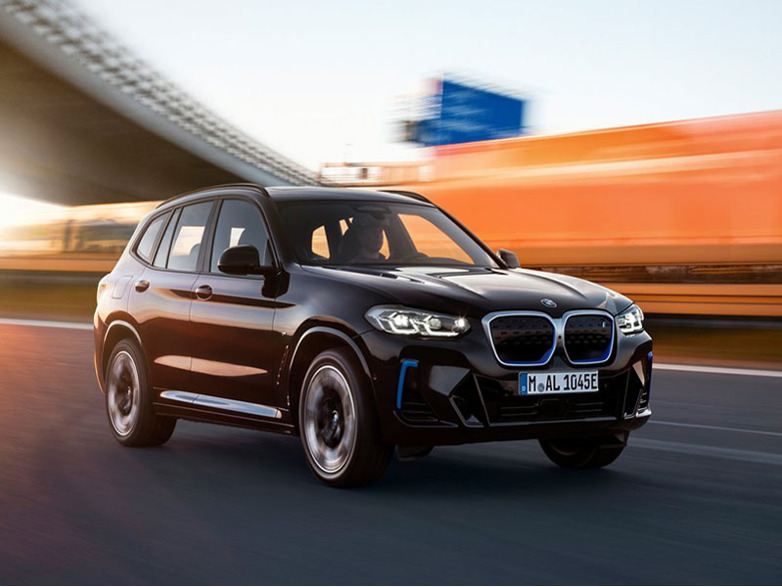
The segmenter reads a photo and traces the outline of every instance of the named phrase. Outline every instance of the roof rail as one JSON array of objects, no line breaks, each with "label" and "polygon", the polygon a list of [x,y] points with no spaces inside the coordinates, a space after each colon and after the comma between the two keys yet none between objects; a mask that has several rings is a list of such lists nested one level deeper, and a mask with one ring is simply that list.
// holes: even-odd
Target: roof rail
[{"label": "roof rail", "polygon": [[249,182],[235,182],[237,183],[220,184],[188,191],[183,193],[177,194],[162,201],[155,208],[159,208],[172,201],[189,196],[198,194],[202,192],[209,192],[215,190],[219,190],[227,188],[250,188],[260,192],[264,196],[269,197],[268,191],[261,185]]},{"label": "roof rail", "polygon": [[430,200],[424,196],[416,192],[403,190],[390,190],[387,189],[383,190],[378,190],[382,192],[394,194],[410,197],[420,201],[432,204]]}]

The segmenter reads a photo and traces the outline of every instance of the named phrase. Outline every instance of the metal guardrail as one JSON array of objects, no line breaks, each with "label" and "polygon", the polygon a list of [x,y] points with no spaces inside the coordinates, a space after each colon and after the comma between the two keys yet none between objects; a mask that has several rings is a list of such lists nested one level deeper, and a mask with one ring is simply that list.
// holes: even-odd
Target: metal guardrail
[{"label": "metal guardrail", "polygon": [[0,0],[0,8],[100,79],[195,136],[247,163],[270,172],[294,185],[311,185],[319,183],[316,174],[282,156],[228,124],[160,75],[118,43],[92,20],[66,0]]}]

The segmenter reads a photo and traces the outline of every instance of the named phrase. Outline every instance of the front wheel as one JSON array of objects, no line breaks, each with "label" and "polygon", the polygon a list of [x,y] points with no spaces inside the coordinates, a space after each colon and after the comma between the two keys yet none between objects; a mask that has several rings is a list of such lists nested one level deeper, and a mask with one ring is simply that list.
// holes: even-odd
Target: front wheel
[{"label": "front wheel", "polygon": [[626,445],[626,437],[621,439],[613,438],[583,438],[561,439],[543,439],[539,440],[541,447],[548,458],[557,465],[566,469],[591,469],[604,467],[612,463],[620,456]]},{"label": "front wheel", "polygon": [[340,487],[353,487],[367,484],[381,477],[389,462],[393,447],[380,444],[371,394],[364,375],[350,354],[340,349],[324,351],[314,359],[305,377],[299,408],[299,424],[302,443],[309,467],[318,479],[328,485]]}]

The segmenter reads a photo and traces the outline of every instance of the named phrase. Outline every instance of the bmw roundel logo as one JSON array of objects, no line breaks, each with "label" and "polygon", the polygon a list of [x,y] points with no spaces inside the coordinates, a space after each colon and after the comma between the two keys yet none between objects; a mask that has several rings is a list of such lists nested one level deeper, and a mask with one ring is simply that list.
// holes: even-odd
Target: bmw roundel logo
[{"label": "bmw roundel logo", "polygon": [[544,298],[540,300],[542,304],[543,305],[549,308],[556,308],[557,306],[556,302],[552,300],[547,298]]}]

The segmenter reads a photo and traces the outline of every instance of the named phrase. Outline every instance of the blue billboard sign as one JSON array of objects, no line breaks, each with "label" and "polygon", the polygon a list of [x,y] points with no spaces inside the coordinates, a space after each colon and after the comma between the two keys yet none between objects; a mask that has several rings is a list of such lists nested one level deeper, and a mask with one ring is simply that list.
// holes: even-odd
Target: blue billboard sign
[{"label": "blue billboard sign", "polygon": [[428,106],[429,117],[419,121],[411,139],[425,146],[435,146],[507,138],[522,135],[525,100],[486,90],[472,87],[459,83],[443,79],[438,93],[428,98],[432,101]]}]

